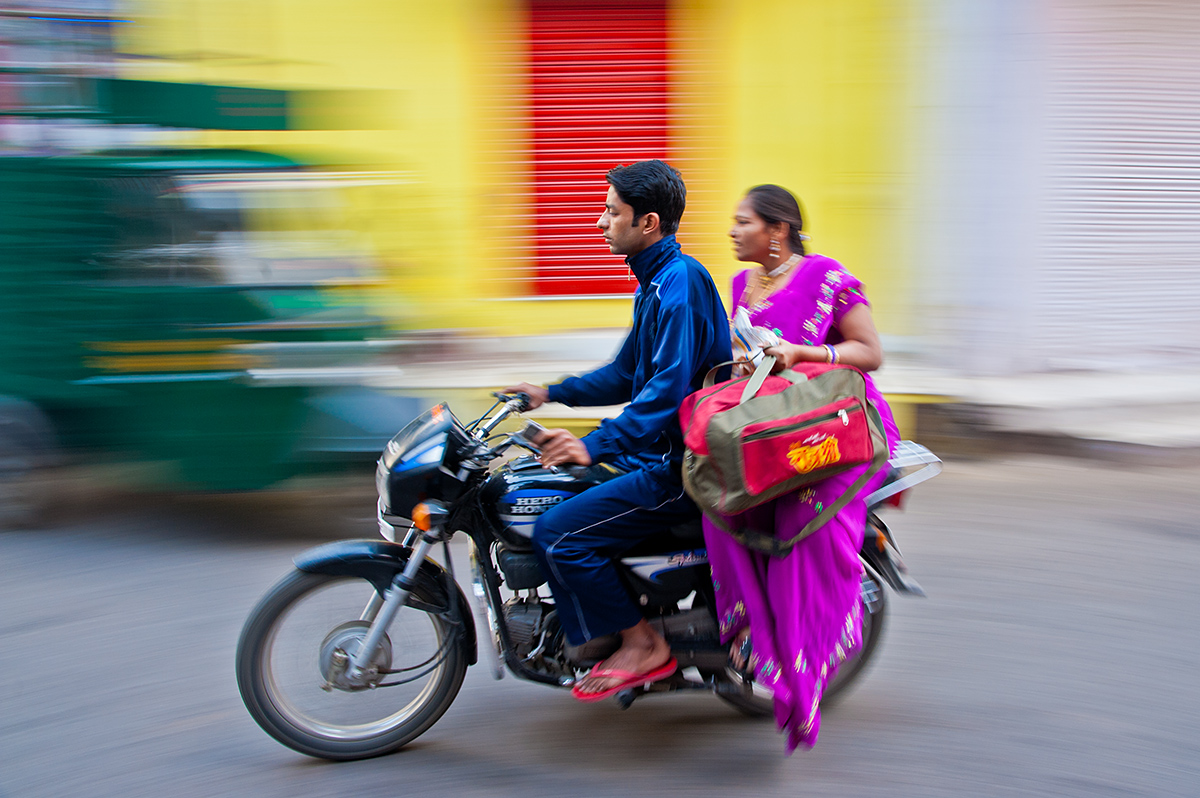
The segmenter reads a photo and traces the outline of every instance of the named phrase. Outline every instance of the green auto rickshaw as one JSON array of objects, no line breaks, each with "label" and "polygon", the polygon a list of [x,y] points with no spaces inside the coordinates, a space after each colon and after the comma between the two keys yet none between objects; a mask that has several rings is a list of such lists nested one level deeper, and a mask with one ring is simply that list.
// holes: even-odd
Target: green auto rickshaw
[{"label": "green auto rickshaw", "polygon": [[398,422],[421,412],[414,402],[368,386],[386,384],[387,367],[377,362],[386,342],[384,326],[366,310],[364,298],[372,282],[370,251],[336,223],[336,178],[278,155],[240,150],[117,150],[87,155],[0,157],[0,484],[8,488],[0,504],[20,505],[20,478],[62,454],[146,463],[160,486],[223,491],[257,489],[294,476],[375,458]]}]

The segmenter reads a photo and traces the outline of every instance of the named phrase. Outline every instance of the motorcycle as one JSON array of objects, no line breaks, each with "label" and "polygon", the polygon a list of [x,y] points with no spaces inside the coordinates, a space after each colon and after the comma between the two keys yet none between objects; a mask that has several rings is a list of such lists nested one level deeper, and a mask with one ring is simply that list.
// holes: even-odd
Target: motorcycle
[{"label": "motorcycle", "polygon": [[[468,666],[477,663],[479,636],[495,679],[503,678],[505,667],[519,678],[564,689],[609,653],[593,641],[581,649],[568,646],[530,541],[537,516],[556,504],[621,473],[610,465],[543,467],[537,458],[535,421],[518,432],[495,433],[500,424],[529,408],[527,395],[493,394],[498,401],[477,420],[464,426],[443,403],[430,409],[402,429],[387,445],[376,466],[380,539],[338,541],[312,548],[294,557],[295,568],[264,596],[246,620],[236,651],[237,682],[245,705],[258,724],[280,743],[306,755],[334,760],[362,759],[395,751],[425,732],[446,712],[459,691]],[[771,693],[729,664],[728,646],[720,642],[712,583],[699,520],[660,530],[614,562],[633,600],[671,647],[680,668],[668,679],[623,690],[615,698],[622,708],[649,693],[705,690],[750,716],[772,716]],[[905,568],[891,532],[874,511],[885,502],[897,504],[904,490],[939,473],[942,461],[922,446],[904,440],[893,457],[887,483],[867,498],[871,510],[862,548],[862,646],[839,669],[824,697],[836,695],[858,678],[875,653],[888,611],[885,584],[900,594],[925,595]],[[475,610],[457,583],[448,541],[459,530],[468,536]],[[440,564],[430,557],[440,543],[444,553]],[[497,463],[516,449],[525,453]]]}]

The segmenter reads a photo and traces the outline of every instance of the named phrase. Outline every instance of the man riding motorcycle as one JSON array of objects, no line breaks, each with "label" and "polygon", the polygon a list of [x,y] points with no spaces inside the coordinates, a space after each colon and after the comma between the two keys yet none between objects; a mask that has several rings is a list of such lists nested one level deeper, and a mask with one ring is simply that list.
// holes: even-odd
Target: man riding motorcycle
[{"label": "man riding motorcycle", "polygon": [[677,409],[687,395],[700,388],[707,371],[732,357],[724,305],[711,277],[701,263],[682,253],[674,236],[686,203],[686,189],[678,172],[661,160],[648,160],[609,170],[605,208],[597,223],[613,254],[623,255],[639,284],[634,295],[633,326],[613,361],[589,373],[546,387],[523,383],[505,390],[529,394],[531,409],[549,401],[572,406],[601,406],[629,402],[621,413],[581,439],[564,429],[547,430],[538,440],[543,465],[608,463],[626,472],[560,504],[539,517],[533,536],[534,548],[549,583],[568,642],[574,647],[619,634],[619,647],[574,686],[573,694],[582,701],[598,701],[630,686],[666,678],[677,669],[668,644],[641,615],[617,576],[612,559],[662,528],[697,518],[699,511],[683,491],[680,474],[684,450]]}]

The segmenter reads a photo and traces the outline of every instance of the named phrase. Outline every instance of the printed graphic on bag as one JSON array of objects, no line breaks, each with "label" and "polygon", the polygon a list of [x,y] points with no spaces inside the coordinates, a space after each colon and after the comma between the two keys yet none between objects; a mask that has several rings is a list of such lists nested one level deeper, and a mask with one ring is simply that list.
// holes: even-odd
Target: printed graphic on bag
[{"label": "printed graphic on bag", "polygon": [[797,475],[833,468],[835,473],[845,467],[869,460],[874,452],[864,407],[857,398],[848,397],[814,412],[783,419],[775,419],[749,425],[742,430],[741,441],[746,489],[752,494],[760,494]]},{"label": "printed graphic on bag", "polygon": [[840,458],[837,439],[829,436],[819,443],[809,445],[802,441],[793,444],[788,451],[788,460],[798,473],[806,473],[838,462]]}]

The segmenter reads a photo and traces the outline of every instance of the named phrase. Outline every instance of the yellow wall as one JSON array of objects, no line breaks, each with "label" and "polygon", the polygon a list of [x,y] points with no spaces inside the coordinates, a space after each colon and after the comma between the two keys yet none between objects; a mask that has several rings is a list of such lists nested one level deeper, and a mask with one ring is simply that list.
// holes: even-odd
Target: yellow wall
[{"label": "yellow wall", "polygon": [[[743,267],[732,258],[727,234],[734,205],[748,187],[765,182],[780,183],[800,196],[813,249],[839,260],[864,281],[880,330],[895,335],[908,334],[909,276],[908,136],[912,121],[908,91],[911,84],[909,29],[916,9],[914,0],[773,0],[676,0],[671,12],[673,109],[671,159],[688,184],[688,209],[678,234],[682,245],[712,271],[728,304],[729,279]],[[628,300],[519,303],[528,312],[520,328],[529,332],[568,328],[625,326],[631,309]]]},{"label": "yellow wall", "polygon": [[832,3],[825,0],[780,0],[745,3],[734,0],[679,0],[675,14],[678,115],[675,136],[694,200],[690,202],[685,244],[706,263],[727,292],[728,277],[743,267],[732,259],[726,235],[734,205],[747,188],[760,183],[778,183],[800,197],[813,250],[839,260],[864,281],[881,331],[905,335],[908,279],[907,138],[910,125],[908,30],[914,8],[912,0],[860,0]]},{"label": "yellow wall", "polygon": [[[530,253],[526,163],[524,5],[520,0],[347,0],[334,4],[313,0],[143,0],[137,24],[123,28],[121,50],[140,56],[126,64],[128,77],[295,88],[370,89],[378,92],[367,115],[381,130],[193,133],[188,141],[318,155],[384,171],[388,182],[354,190],[351,224],[371,237],[388,279],[380,307],[402,327],[484,327],[526,332],[626,325],[631,311],[628,299],[589,301],[493,301],[523,294]],[[673,159],[689,184],[689,207],[679,234],[685,248],[710,267],[724,292],[735,269],[725,235],[734,203],[745,189],[759,182],[777,182],[797,192],[805,205],[816,250],[840,260],[866,282],[881,331],[904,334],[907,278],[904,156],[907,121],[906,19],[914,0],[762,0],[676,0],[672,8]]]},{"label": "yellow wall", "polygon": [[353,227],[371,236],[389,285],[380,303],[400,327],[470,327],[473,301],[516,287],[489,279],[525,258],[528,243],[521,157],[523,135],[522,20],[512,0],[461,0],[439,3],[387,0],[347,0],[334,4],[312,0],[155,0],[141,4],[136,24],[124,29],[120,49],[137,57],[126,62],[126,77],[298,89],[317,88],[371,90],[376,107],[361,114],[383,129],[264,132],[213,131],[182,136],[184,142],[269,149],[382,172],[386,181],[350,191]]}]

